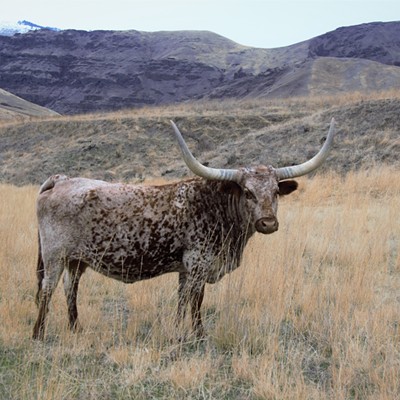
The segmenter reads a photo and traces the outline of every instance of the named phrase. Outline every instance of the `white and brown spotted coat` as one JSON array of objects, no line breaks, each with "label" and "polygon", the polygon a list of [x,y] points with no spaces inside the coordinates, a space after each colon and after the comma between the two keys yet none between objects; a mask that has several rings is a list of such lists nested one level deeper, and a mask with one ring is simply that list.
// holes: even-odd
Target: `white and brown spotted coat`
[{"label": "white and brown spotted coat", "polygon": [[296,189],[297,185],[294,181],[279,182],[273,168],[261,166],[253,169],[241,169],[242,182],[213,181],[198,178],[161,186],[141,186],[107,182],[82,178],[69,178],[63,175],[51,176],[41,187],[37,205],[39,228],[38,294],[39,314],[34,330],[34,338],[43,338],[45,320],[49,301],[63,271],[65,270],[64,285],[67,298],[70,325],[72,329],[77,328],[77,315],[76,298],[80,276],[88,266],[109,277],[128,283],[151,278],[170,272],[179,272],[179,288],[178,321],[183,320],[187,304],[191,304],[193,327],[198,335],[203,335],[200,308],[203,299],[205,283],[214,283],[227,273],[238,267],[245,244],[255,232],[272,233],[278,229],[277,214],[277,194],[287,194]]},{"label": "white and brown spotted coat", "polygon": [[173,272],[179,272],[178,324],[183,320],[188,303],[190,302],[193,328],[198,336],[204,335],[200,309],[203,300],[205,284],[217,282],[223,275],[239,266],[242,253],[249,238],[257,231],[264,234],[274,233],[278,228],[277,211],[278,195],[286,195],[297,189],[297,183],[288,179],[307,174],[318,168],[328,156],[335,133],[335,122],[332,118],[327,138],[318,153],[311,159],[301,164],[277,168],[263,166],[233,170],[208,168],[197,161],[188,148],[177,126],[171,120],[174,133],[182,152],[185,163],[199,178],[162,186],[139,186],[110,183],[82,178],[69,178],[63,175],[51,176],[41,187],[37,204],[37,211],[39,226],[39,253],[37,267],[38,286],[37,299],[39,311],[33,334],[34,338],[43,339],[46,316],[50,299],[64,270],[64,287],[67,299],[70,328],[76,329],[78,325],[76,300],[80,276],[88,266],[107,276],[129,283]]}]

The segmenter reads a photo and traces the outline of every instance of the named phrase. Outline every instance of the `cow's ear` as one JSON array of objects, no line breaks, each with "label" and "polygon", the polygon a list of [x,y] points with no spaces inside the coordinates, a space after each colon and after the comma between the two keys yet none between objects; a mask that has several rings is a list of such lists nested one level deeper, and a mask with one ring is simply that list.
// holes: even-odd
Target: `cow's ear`
[{"label": "cow's ear", "polygon": [[229,194],[239,196],[243,191],[243,189],[237,183],[230,181],[225,181],[221,186],[221,191],[226,194]]},{"label": "cow's ear", "polygon": [[289,180],[285,181],[279,182],[279,195],[287,195],[291,193],[297,189],[298,185],[298,184],[296,181],[292,180]]}]

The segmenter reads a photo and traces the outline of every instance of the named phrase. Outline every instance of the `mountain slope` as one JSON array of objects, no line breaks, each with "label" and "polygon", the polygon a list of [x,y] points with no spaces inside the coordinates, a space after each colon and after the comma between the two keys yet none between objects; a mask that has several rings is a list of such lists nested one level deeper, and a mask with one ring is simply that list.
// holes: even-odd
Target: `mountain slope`
[{"label": "mountain slope", "polygon": [[400,89],[400,68],[392,65],[382,65],[381,63],[364,59],[335,58],[331,57],[321,57],[312,62],[311,78],[308,85],[308,91],[314,95],[328,95],[356,91],[363,92],[396,89]]},{"label": "mountain slope", "polygon": [[29,102],[18,97],[0,88],[0,121],[8,120],[11,121],[17,120],[26,119],[30,117],[45,117],[58,115],[56,112]]},{"label": "mountain slope", "polygon": [[[60,31],[40,30],[10,37],[0,36],[0,86],[9,91],[30,101],[63,113],[70,114],[124,109],[136,106],[166,104],[204,98],[230,98],[303,96],[350,90],[380,90],[392,85],[400,88],[400,82],[396,79],[400,62],[400,47],[399,40],[400,22],[387,23],[374,23],[338,29],[307,41],[276,49],[262,49],[246,47],[211,32],[197,31],[159,32],[117,31]],[[325,69],[332,70],[333,78]],[[325,73],[328,83],[322,79]]]},{"label": "mountain slope", "polygon": [[389,65],[393,65],[400,66],[400,22],[377,22],[373,23],[365,24],[355,26],[339,28],[334,31],[325,34],[312,39],[309,46],[310,55],[322,57],[353,58],[367,59]]}]

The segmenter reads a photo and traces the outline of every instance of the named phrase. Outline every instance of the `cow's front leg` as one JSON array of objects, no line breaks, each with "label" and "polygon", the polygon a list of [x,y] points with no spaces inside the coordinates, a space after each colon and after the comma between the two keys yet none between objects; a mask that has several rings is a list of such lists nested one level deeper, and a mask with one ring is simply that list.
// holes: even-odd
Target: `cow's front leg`
[{"label": "cow's front leg", "polygon": [[195,335],[199,338],[205,337],[205,331],[202,323],[201,312],[201,305],[203,301],[204,295],[205,281],[197,274],[190,274],[182,272],[179,275],[179,288],[178,292],[179,296],[178,301],[177,324],[178,330],[182,327],[188,305],[190,302],[191,310],[192,325]]},{"label": "cow's front leg", "polygon": [[178,313],[184,316],[187,305],[190,302],[191,309],[192,325],[194,332],[199,339],[205,336],[205,332],[202,321],[201,314],[201,306],[203,301],[205,286],[210,266],[212,263],[212,253],[207,251],[202,245],[201,248],[195,248],[184,253],[183,262],[186,271],[180,274],[180,284],[179,289],[180,297],[180,301],[178,309]]},{"label": "cow's front leg", "polygon": [[176,326],[178,330],[182,329],[184,319],[185,319],[187,307],[189,300],[189,294],[187,286],[187,282],[188,274],[185,272],[180,272],[179,275],[178,301],[178,309],[177,313]]},{"label": "cow's front leg", "polygon": [[193,330],[196,336],[200,339],[206,337],[205,332],[202,321],[201,312],[201,306],[203,301],[205,288],[205,282],[201,281],[195,283],[192,288],[190,296],[192,324]]}]

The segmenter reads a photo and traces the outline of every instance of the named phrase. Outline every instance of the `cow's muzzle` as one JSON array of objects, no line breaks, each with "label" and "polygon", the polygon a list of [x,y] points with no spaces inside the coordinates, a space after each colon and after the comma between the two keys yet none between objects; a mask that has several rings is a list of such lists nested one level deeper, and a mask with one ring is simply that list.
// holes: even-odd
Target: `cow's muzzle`
[{"label": "cow's muzzle", "polygon": [[276,218],[272,217],[264,217],[256,221],[255,226],[257,232],[265,234],[269,234],[274,232],[278,230],[279,224]]}]

